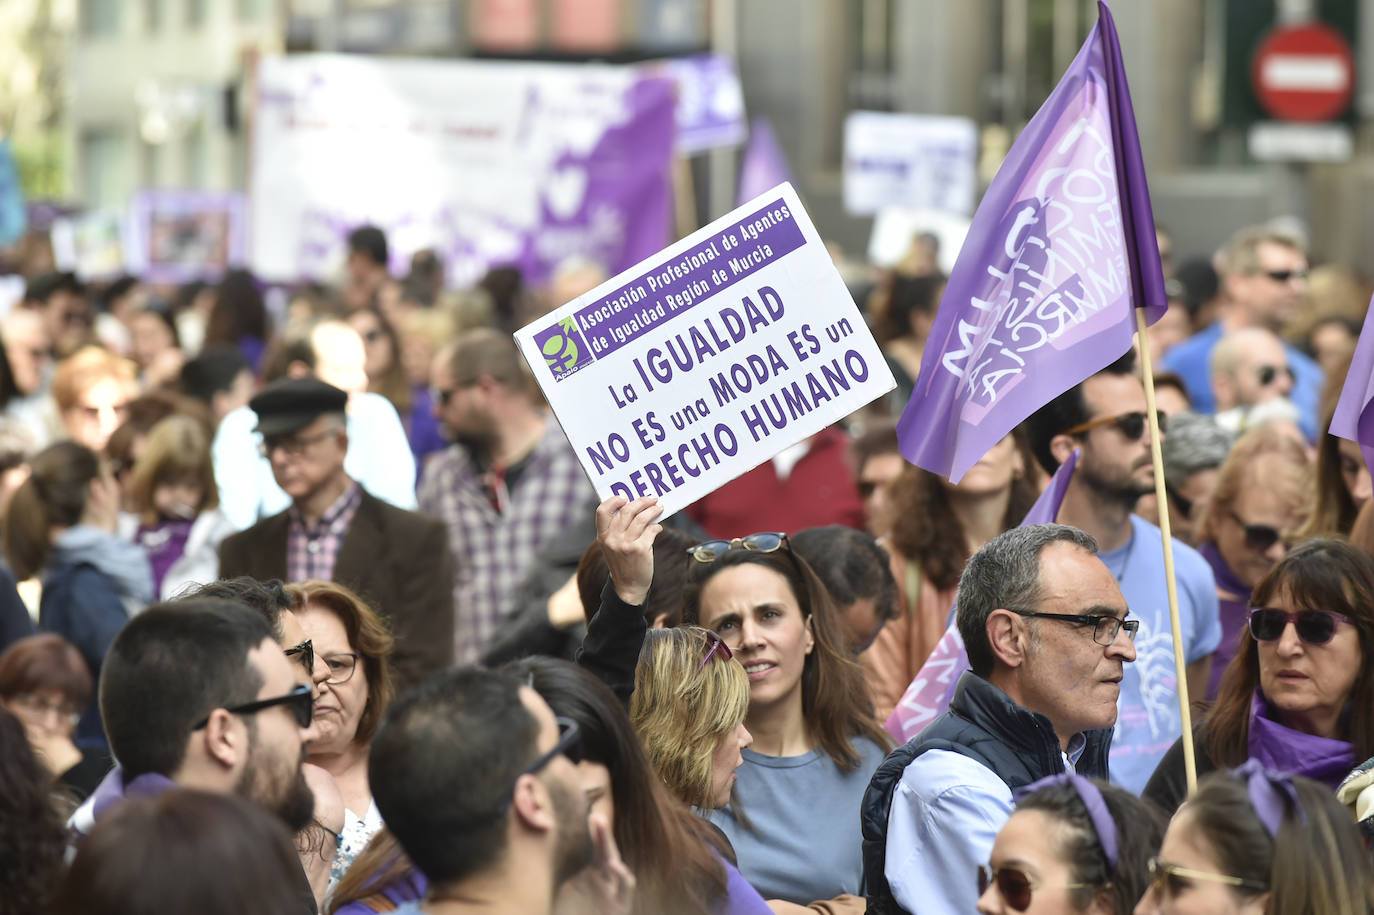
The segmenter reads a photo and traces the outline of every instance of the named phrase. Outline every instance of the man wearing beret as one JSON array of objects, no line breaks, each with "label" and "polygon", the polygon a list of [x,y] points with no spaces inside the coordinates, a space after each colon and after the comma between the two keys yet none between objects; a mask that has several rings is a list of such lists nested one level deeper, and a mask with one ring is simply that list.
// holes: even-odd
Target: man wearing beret
[{"label": "man wearing beret", "polygon": [[450,666],[453,656],[452,568],[445,527],[431,518],[393,507],[370,494],[344,471],[344,459],[349,446],[345,413],[347,393],[312,376],[274,381],[249,403],[259,420],[256,429],[278,485],[292,498],[291,507],[225,539],[220,549],[220,575],[227,578],[244,574],[261,580],[277,578],[290,582],[312,579],[333,580],[358,593],[389,621],[396,640],[392,668],[399,688],[415,683],[430,671]]}]

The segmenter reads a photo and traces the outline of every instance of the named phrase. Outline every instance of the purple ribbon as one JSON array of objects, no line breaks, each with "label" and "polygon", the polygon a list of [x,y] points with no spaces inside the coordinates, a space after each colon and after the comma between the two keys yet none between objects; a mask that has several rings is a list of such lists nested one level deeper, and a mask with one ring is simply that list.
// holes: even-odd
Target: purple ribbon
[{"label": "purple ribbon", "polygon": [[1075,788],[1087,811],[1109,866],[1109,871],[1115,871],[1119,854],[1116,826],[1099,789],[1090,779],[1068,771],[1038,780],[1014,793],[1014,800],[1019,801],[1026,796],[1039,790],[1064,784],[1068,784]]},{"label": "purple ribbon", "polygon": [[1271,838],[1275,838],[1282,824],[1286,806],[1290,803],[1302,823],[1307,821],[1299,801],[1295,786],[1289,776],[1266,769],[1259,760],[1252,758],[1233,770],[1233,774],[1246,781],[1249,799],[1261,823]]}]

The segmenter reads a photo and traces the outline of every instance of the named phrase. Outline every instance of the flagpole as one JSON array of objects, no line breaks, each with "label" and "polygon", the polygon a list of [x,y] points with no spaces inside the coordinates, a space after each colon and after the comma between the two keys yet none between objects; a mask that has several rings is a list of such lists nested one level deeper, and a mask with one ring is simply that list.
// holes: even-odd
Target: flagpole
[{"label": "flagpole", "polygon": [[1162,541],[1178,697],[1182,726],[1182,742],[1187,790],[1189,796],[1195,791],[1197,779],[1186,662],[1184,653],[1172,543],[1171,528],[1165,482],[1160,432],[1145,312],[1143,308],[1135,307],[1135,312],[1145,388],[1156,496]]}]

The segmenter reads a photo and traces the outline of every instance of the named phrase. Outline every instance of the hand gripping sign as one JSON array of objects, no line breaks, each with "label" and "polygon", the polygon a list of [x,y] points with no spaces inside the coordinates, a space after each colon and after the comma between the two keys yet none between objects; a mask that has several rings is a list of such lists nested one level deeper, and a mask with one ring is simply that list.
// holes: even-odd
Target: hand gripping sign
[{"label": "hand gripping sign", "polygon": [[784,183],[515,333],[517,342],[600,498],[657,496],[669,515],[895,388],[888,366],[792,187]]}]

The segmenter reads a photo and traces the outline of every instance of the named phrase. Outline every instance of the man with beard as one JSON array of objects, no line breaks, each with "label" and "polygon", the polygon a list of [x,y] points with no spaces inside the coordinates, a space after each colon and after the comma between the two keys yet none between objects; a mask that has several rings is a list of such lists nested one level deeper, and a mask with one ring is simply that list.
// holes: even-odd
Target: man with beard
[{"label": "man with beard", "polygon": [[596,897],[594,910],[611,915],[627,915],[632,910],[634,879],[621,860],[608,821],[600,814],[591,814],[575,762],[580,758],[580,738],[576,722],[557,718],[536,692],[500,671],[468,668],[437,675],[393,702],[370,748],[369,773],[375,801],[386,824],[429,884],[424,902],[400,905],[396,915],[439,915],[467,912],[551,913],[559,885],[590,866]]},{"label": "man with beard", "polygon": [[[1032,450],[1045,471],[1052,474],[1078,448],[1081,453],[1057,520],[1088,532],[1100,543],[1099,557],[1116,578],[1133,615],[1141,622],[1135,645],[1138,656],[1123,679],[1110,760],[1111,781],[1138,794],[1161,758],[1182,732],[1160,529],[1132,512],[1141,496],[1154,492],[1153,467],[1143,385],[1136,374],[1134,351],[1046,405],[1026,421]],[[1213,655],[1222,635],[1214,578],[1205,560],[1194,549],[1175,539],[1173,549],[1190,697],[1204,697]]]},{"label": "man with beard", "polygon": [[530,382],[511,336],[486,328],[465,333],[436,357],[432,376],[436,414],[453,445],[429,459],[418,492],[419,510],[446,523],[455,574],[453,589],[455,655],[458,664],[475,663],[503,620],[512,612],[516,590],[542,546],[595,509],[596,497],[562,430],[534,400]]},{"label": "man with beard", "polygon": [[[315,801],[302,773],[303,741],[313,713],[311,690],[300,682],[263,617],[241,603],[204,599],[156,605],[134,617],[117,635],[104,661],[99,691],[102,716],[111,752],[120,762],[69,821],[77,841],[125,797],[154,795],[177,787],[244,796],[278,816],[293,833],[310,824]],[[315,911],[315,899],[301,871],[302,911]]]},{"label": "man with beard", "polygon": [[269,459],[276,482],[292,499],[291,507],[225,539],[220,548],[220,575],[292,582],[316,579],[338,582],[364,597],[388,622],[396,641],[392,662],[393,677],[401,688],[419,681],[425,674],[448,666],[452,658],[453,629],[452,574],[444,527],[438,521],[395,507],[373,496],[349,475],[344,464],[349,444],[345,413],[347,393],[316,378],[307,376],[276,381],[253,398],[249,406],[257,414],[263,454]]}]

